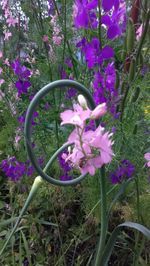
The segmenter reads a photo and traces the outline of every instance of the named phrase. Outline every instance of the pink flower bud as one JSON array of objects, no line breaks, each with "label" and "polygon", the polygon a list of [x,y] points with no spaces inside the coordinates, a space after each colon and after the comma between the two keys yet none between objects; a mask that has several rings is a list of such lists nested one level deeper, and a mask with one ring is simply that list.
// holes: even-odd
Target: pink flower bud
[{"label": "pink flower bud", "polygon": [[102,103],[104,104],[99,104],[91,113],[90,119],[97,119],[104,115],[107,111],[107,108],[106,103]]}]

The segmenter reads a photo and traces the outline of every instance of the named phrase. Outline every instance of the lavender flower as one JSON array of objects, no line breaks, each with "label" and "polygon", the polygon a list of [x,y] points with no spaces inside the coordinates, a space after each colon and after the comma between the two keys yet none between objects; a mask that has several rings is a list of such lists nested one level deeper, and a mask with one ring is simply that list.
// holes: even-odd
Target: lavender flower
[{"label": "lavender flower", "polygon": [[[0,165],[0,167],[7,177],[12,181],[16,182],[20,180],[24,175],[31,176],[33,175],[35,171],[34,170],[33,166],[32,166],[30,161],[28,160],[25,162],[21,162],[17,160],[15,156],[11,156],[13,157],[9,157],[1,162]],[[43,164],[43,158],[39,158],[38,161],[39,165],[42,166]]]},{"label": "lavender flower", "polygon": [[[22,125],[24,125],[25,121],[26,112],[25,112],[20,116],[18,118],[18,122]],[[36,125],[37,123],[35,120],[39,115],[37,111],[36,110],[33,114],[32,119],[32,125]]]},{"label": "lavender flower", "polygon": [[68,162],[65,162],[65,158],[64,160],[62,156],[64,153],[68,155],[68,153],[66,149],[64,152],[58,155],[58,158],[59,164],[64,174],[60,176],[60,180],[65,181],[73,179],[71,178],[73,177],[68,174],[71,169],[71,167]]},{"label": "lavender flower", "polygon": [[115,184],[120,183],[124,180],[122,179],[127,179],[132,177],[134,173],[135,169],[134,165],[128,160],[122,160],[120,164],[120,165],[117,170],[110,175],[110,177],[112,184]]},{"label": "lavender flower", "polygon": [[24,163],[17,161],[17,160],[14,156],[12,157],[8,157],[8,159],[3,160],[0,165],[0,167],[4,172],[8,178],[9,178],[13,181],[15,182],[21,179],[22,176],[26,174],[26,168]]},{"label": "lavender flower", "polygon": [[93,0],[89,2],[88,0],[82,0],[84,1],[76,0],[74,5],[73,8],[73,14],[74,24],[76,28],[96,28],[98,24],[98,23],[96,15],[96,9],[98,5],[98,0]]},{"label": "lavender flower", "polygon": [[15,76],[16,74],[18,78],[19,78],[17,82],[16,80],[15,86],[17,89],[18,93],[18,97],[19,97],[23,94],[26,94],[28,91],[28,89],[31,85],[30,81],[28,81],[28,80],[31,75],[31,71],[24,66],[21,66],[20,60],[18,59],[17,59],[11,64],[11,68],[13,69]]}]

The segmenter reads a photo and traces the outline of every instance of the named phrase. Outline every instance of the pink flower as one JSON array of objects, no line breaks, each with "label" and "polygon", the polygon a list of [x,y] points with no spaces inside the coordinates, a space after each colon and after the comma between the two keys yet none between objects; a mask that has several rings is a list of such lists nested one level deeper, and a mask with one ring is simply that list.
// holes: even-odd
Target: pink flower
[{"label": "pink flower", "polygon": [[[112,159],[113,154],[112,147],[113,143],[110,138],[112,134],[107,133],[109,132],[104,132],[104,127],[103,129],[100,125],[94,132],[90,130],[86,132],[84,131],[82,134],[82,129],[78,130],[77,128],[71,133],[68,139],[68,143],[72,144],[74,142],[74,146],[72,150],[65,159],[66,161],[70,162],[71,165],[79,169],[82,174],[89,173],[90,175],[94,175],[97,168],[101,168],[104,164],[108,164]],[[82,138],[82,144],[80,140],[80,139]]]},{"label": "pink flower", "polygon": [[13,26],[14,28],[15,24],[17,24],[17,19],[16,19],[11,16],[9,18],[8,17],[6,21],[9,27],[12,26]]},{"label": "pink flower", "polygon": [[4,57],[3,56],[3,52],[1,50],[0,52],[0,58]]},{"label": "pink flower", "polygon": [[0,79],[0,88],[1,86],[5,81],[4,79]]},{"label": "pink flower", "polygon": [[79,104],[75,104],[73,105],[74,111],[71,110],[67,110],[62,113],[61,113],[60,117],[61,116],[62,121],[61,125],[67,124],[71,124],[76,125],[80,127],[83,127],[85,123],[86,119],[88,119],[90,117],[91,111],[90,109],[84,110],[83,109]]},{"label": "pink flower", "polygon": [[139,41],[142,35],[143,29],[143,25],[141,24],[137,30],[136,33],[136,40]]},{"label": "pink flower", "polygon": [[0,74],[2,74],[3,70],[0,66]]},{"label": "pink flower", "polygon": [[10,64],[8,59],[7,57],[4,61],[4,64],[8,66],[10,66]]},{"label": "pink flower", "polygon": [[48,36],[46,35],[44,35],[42,39],[44,43],[45,42],[49,42]]},{"label": "pink flower", "polygon": [[8,31],[4,31],[3,34],[4,32],[4,40],[9,40],[9,39],[12,35],[12,33]]},{"label": "pink flower", "polygon": [[55,45],[60,45],[62,40],[62,37],[55,35],[57,36],[53,36],[53,38],[52,36],[53,42]]},{"label": "pink flower", "polygon": [[104,115],[107,111],[107,108],[106,103],[102,103],[104,104],[99,104],[91,113],[91,117],[89,118],[93,119],[97,119]]},{"label": "pink flower", "polygon": [[150,167],[150,152],[149,152],[145,154],[144,157],[144,158],[149,162],[145,164],[149,167]]},{"label": "pink flower", "polygon": [[0,91],[0,102],[3,98],[4,96],[5,98],[5,95],[2,91],[1,89]]}]

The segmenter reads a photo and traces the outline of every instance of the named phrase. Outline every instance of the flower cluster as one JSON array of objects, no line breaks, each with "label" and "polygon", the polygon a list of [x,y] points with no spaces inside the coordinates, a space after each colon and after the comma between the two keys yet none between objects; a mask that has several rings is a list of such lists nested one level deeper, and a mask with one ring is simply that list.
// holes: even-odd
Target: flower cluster
[{"label": "flower cluster", "polygon": [[97,18],[96,15],[96,9],[98,5],[98,0],[93,0],[89,2],[88,0],[82,0],[84,1],[76,0],[73,6],[73,15],[74,23],[77,29],[78,28],[96,28],[98,24]]},{"label": "flower cluster", "polygon": [[80,42],[77,43],[77,47],[80,47],[82,52],[84,53],[85,58],[88,68],[90,69],[97,66],[102,65],[104,61],[109,59],[113,57],[114,57],[114,53],[113,49],[109,46],[105,46],[104,48],[100,50],[100,42],[98,38],[96,37],[95,37],[89,42],[85,39],[87,38],[83,38]]},{"label": "flower cluster", "polygon": [[[15,182],[21,179],[24,175],[31,176],[34,174],[34,169],[29,160],[28,160],[25,162],[21,162],[17,160],[15,156],[11,156],[13,157],[9,157],[1,162],[0,167],[5,174],[10,180]],[[38,161],[41,166],[43,163],[43,158],[39,158]]]},{"label": "flower cluster", "polygon": [[[102,26],[106,27],[107,29],[107,38],[110,39],[114,39],[118,37],[125,31],[126,21],[126,5],[124,1],[114,0],[109,1],[105,0],[102,2],[102,6],[105,13],[102,17],[101,20]],[[114,11],[110,12],[111,8]]]},{"label": "flower cluster", "polygon": [[150,152],[149,152],[145,154],[144,157],[148,162],[146,164],[149,168],[150,166]]},{"label": "flower cluster", "polygon": [[13,68],[14,74],[18,76],[19,80],[15,82],[15,86],[17,89],[19,98],[22,94],[24,94],[28,92],[28,89],[31,85],[30,81],[28,80],[31,75],[31,71],[24,66],[22,66],[19,59],[16,59],[11,65],[12,70]]},{"label": "flower cluster", "polygon": [[110,175],[110,177],[112,184],[114,184],[121,183],[126,177],[127,179],[132,177],[134,173],[135,169],[134,165],[128,160],[122,160],[117,170]]},{"label": "flower cluster", "polygon": [[54,11],[54,4],[53,0],[48,0],[48,14],[49,16],[53,15]]},{"label": "flower cluster", "polygon": [[68,162],[66,162],[62,155],[64,154],[68,155],[68,151],[67,150],[63,152],[64,153],[59,154],[58,158],[59,164],[63,171],[63,175],[60,176],[60,180],[65,181],[73,179],[71,178],[73,177],[69,175],[69,173],[71,170],[72,169]]},{"label": "flower cluster", "polygon": [[54,44],[58,46],[59,45],[61,44],[62,40],[61,30],[59,26],[57,20],[58,20],[58,16],[56,13],[53,17],[52,15],[51,18],[50,25],[51,25],[53,29],[53,33],[52,38]]},{"label": "flower cluster", "polygon": [[94,175],[97,168],[101,168],[105,164],[109,163],[111,160],[113,155],[112,148],[113,143],[110,138],[113,135],[104,131],[104,128],[99,125],[95,130],[86,130],[86,120],[93,120],[97,119],[105,114],[107,110],[105,103],[97,106],[93,111],[88,108],[87,103],[85,99],[81,94],[78,97],[79,104],[73,104],[73,110],[67,110],[61,113],[61,117],[62,121],[61,125],[67,124],[71,124],[75,126],[75,128],[68,138],[68,143],[72,145],[73,144],[73,148],[69,147],[68,150],[68,155],[64,154],[62,155],[66,162],[69,162],[71,166],[78,168],[82,174],[90,173],[90,175]]},{"label": "flower cluster", "polygon": [[[113,48],[108,45],[102,48],[102,41],[99,35],[99,39],[91,34],[92,38],[89,42],[85,37],[78,41],[76,45],[81,51],[88,68],[94,70],[93,91],[93,96],[96,104],[102,103],[106,102],[109,110],[116,119],[120,115],[117,114],[118,96],[118,92],[115,87],[116,81],[116,74],[114,62],[114,52]],[[97,0],[86,0],[82,1],[76,0],[73,7],[73,16],[74,24],[77,29],[84,28],[86,29],[99,27],[106,31],[106,36],[108,40],[112,40],[118,37],[125,31],[126,19],[126,5],[124,0],[113,0],[109,1],[105,0],[101,1],[101,20],[99,17],[98,12],[99,4]],[[111,63],[107,61],[111,59]],[[99,19],[101,23],[98,23]]]},{"label": "flower cluster", "polygon": [[[23,114],[18,117],[18,121],[20,125],[24,125],[25,121],[26,113],[25,111]],[[37,111],[35,111],[34,113],[33,111],[32,120],[32,125],[36,125],[37,123],[35,120],[39,115]]]},{"label": "flower cluster", "polygon": [[4,16],[6,20],[7,29],[6,27],[3,32],[4,36],[4,40],[6,41],[9,40],[12,35],[12,34],[9,29],[11,26],[14,27],[15,27],[15,26],[18,22],[19,21],[15,18],[13,16],[9,6],[9,0],[1,0],[1,4],[0,2],[3,12],[4,12]]}]

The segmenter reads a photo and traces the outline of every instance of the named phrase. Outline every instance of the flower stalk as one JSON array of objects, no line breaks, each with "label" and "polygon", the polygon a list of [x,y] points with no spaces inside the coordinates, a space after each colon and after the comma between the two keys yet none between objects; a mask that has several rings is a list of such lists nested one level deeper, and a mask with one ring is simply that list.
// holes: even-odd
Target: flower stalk
[{"label": "flower stalk", "polygon": [[107,232],[108,223],[107,218],[107,203],[106,190],[106,186],[105,181],[106,183],[105,176],[105,169],[104,165],[101,169],[101,232],[99,241],[98,245],[97,250],[95,261],[95,266],[100,266],[101,264],[104,249],[106,240]]}]

